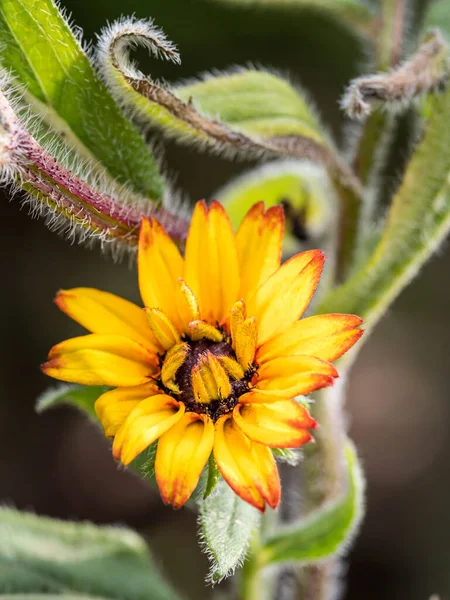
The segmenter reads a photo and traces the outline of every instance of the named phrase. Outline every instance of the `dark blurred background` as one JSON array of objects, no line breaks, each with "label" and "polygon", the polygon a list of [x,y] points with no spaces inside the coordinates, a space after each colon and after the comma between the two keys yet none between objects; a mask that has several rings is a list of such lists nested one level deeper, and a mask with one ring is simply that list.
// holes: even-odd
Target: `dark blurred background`
[{"label": "dark blurred background", "polygon": [[[197,547],[195,517],[188,509],[177,512],[163,507],[156,493],[127,473],[116,470],[108,445],[96,429],[72,409],[60,408],[38,417],[32,409],[37,395],[53,383],[38,371],[51,345],[82,331],[58,310],[51,302],[57,289],[91,285],[138,301],[135,271],[126,264],[115,264],[98,252],[72,245],[47,230],[41,220],[31,220],[16,197],[11,202],[2,197],[0,203],[0,333],[0,500],[19,508],[62,518],[89,519],[99,523],[122,522],[136,528],[148,538],[159,564],[179,589],[198,600],[209,598],[212,591],[203,584],[207,564]],[[447,243],[395,304],[364,347],[352,373],[348,409],[351,435],[358,445],[368,480],[367,517],[348,561],[347,600],[426,600],[433,592],[450,599],[450,477],[449,395],[450,379],[450,253]],[[287,71],[306,88],[338,140],[343,136],[343,123],[337,103],[346,83],[364,67],[368,54],[345,28],[314,13],[243,9],[208,0],[134,0],[126,4],[117,0],[64,0],[64,4],[90,41],[106,22],[133,11],[139,18],[151,16],[178,45],[182,58],[182,67],[150,61],[141,68],[169,80],[193,76],[201,71],[250,62]],[[167,168],[192,199],[210,198],[213,191],[244,167],[170,145],[165,152]],[[382,190],[387,193],[396,187],[410,144],[407,126],[402,127],[388,171],[383,175]]]}]

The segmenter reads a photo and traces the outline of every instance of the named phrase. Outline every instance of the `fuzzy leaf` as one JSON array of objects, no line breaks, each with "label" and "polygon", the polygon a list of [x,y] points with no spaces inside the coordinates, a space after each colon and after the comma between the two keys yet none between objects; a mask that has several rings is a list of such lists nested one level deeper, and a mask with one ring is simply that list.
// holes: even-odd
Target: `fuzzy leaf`
[{"label": "fuzzy leaf", "polygon": [[146,449],[142,452],[130,463],[129,468],[142,479],[153,485],[156,485],[155,472],[155,464],[157,447],[158,441],[155,441]]},{"label": "fuzzy leaf", "polygon": [[272,451],[274,455],[279,462],[283,462],[288,464],[291,466],[296,466],[300,462],[302,457],[299,451],[295,449],[283,448],[273,448]]},{"label": "fuzzy leaf", "polygon": [[374,13],[365,2],[356,0],[221,0],[227,2],[244,6],[282,8],[292,10],[313,10],[338,20],[354,28],[362,34],[372,38],[376,31],[376,22]]},{"label": "fuzzy leaf", "polygon": [[426,124],[424,134],[407,166],[403,181],[393,199],[380,240],[371,255],[345,283],[330,293],[317,308],[317,313],[340,312],[357,314],[365,319],[364,330],[371,329],[389,306],[417,273],[420,268],[444,240],[450,229],[450,149],[448,141],[450,137],[450,86],[445,93],[434,96],[432,113]]},{"label": "fuzzy leaf", "polygon": [[179,597],[170,588],[155,569],[144,541],[134,532],[124,528],[98,527],[88,523],[64,522],[0,507],[0,593],[42,593],[74,595],[87,594],[101,598],[124,600],[175,600]]},{"label": "fuzzy leaf", "polygon": [[287,135],[296,135],[313,140],[320,144],[327,144],[326,136],[323,131],[317,117],[300,91],[285,80],[269,72],[243,69],[239,71],[221,74],[187,85],[173,88],[175,95],[185,102],[191,101],[200,113],[210,119],[218,119],[231,128],[246,134],[266,138]]},{"label": "fuzzy leaf", "polygon": [[280,203],[285,207],[286,224],[285,228],[284,249],[287,254],[293,254],[300,249],[302,243],[321,238],[326,232],[336,215],[337,209],[337,202],[330,187],[326,174],[322,168],[305,161],[279,161],[258,167],[242,175],[214,194],[214,198],[220,201],[226,208],[234,227],[237,228],[248,210],[257,202],[263,199],[267,208]]},{"label": "fuzzy leaf", "polygon": [[168,135],[185,142],[225,153],[229,156],[238,153],[262,155],[266,153],[285,156],[308,157],[315,161],[324,162],[331,168],[339,170],[344,168],[338,158],[314,111],[307,102],[301,90],[296,89],[287,81],[273,74],[263,71],[242,69],[207,77],[191,84],[169,87],[155,82],[138,70],[136,64],[130,61],[129,49],[141,44],[152,54],[178,63],[180,59],[172,43],[149,21],[126,19],[117,22],[103,31],[99,42],[98,59],[102,76],[112,93],[131,116],[148,125],[157,125]]},{"label": "fuzzy leaf", "polygon": [[204,492],[204,499],[208,498],[212,493],[215,489],[221,478],[221,476],[213,456],[211,453],[208,463],[208,472],[207,479]]},{"label": "fuzzy leaf", "polygon": [[362,189],[358,180],[341,157],[322,127],[314,111],[305,98],[305,94],[285,80],[273,74],[253,69],[243,69],[210,75],[196,82],[170,88],[155,82],[139,70],[129,57],[129,50],[141,44],[155,56],[179,62],[179,56],[174,47],[151,22],[125,18],[104,30],[99,41],[98,60],[102,76],[112,93],[130,115],[147,125],[157,125],[170,137],[231,157],[238,155],[253,158],[264,156],[305,159],[325,166],[330,180],[339,197],[341,213],[339,228],[343,232],[337,252],[342,273],[346,270],[352,258],[360,211]]},{"label": "fuzzy leaf", "polygon": [[228,576],[244,561],[251,539],[252,534],[259,525],[261,516],[257,510],[239,498],[223,479],[218,482],[214,493],[206,498],[202,504],[200,518],[201,534],[205,549],[211,561],[210,581],[217,582]]},{"label": "fuzzy leaf", "polygon": [[36,402],[36,412],[41,413],[49,409],[62,404],[75,406],[87,414],[93,420],[98,423],[99,422],[95,412],[94,405],[99,396],[106,392],[109,388],[105,386],[88,386],[73,384],[62,384],[47,390],[39,396]]},{"label": "fuzzy leaf", "polygon": [[310,517],[282,529],[267,539],[261,551],[260,564],[264,566],[273,563],[294,561],[304,563],[309,563],[341,553],[354,535],[362,517],[364,496],[364,480],[353,444],[348,442],[345,451],[345,455],[347,463],[347,476],[348,486],[345,495],[314,513]]},{"label": "fuzzy leaf", "polygon": [[0,4],[0,42],[2,49],[0,53],[2,66],[13,73],[20,84],[24,85],[27,91],[27,100],[32,104],[33,110],[43,115],[46,123],[63,134],[70,146],[74,146],[80,155],[90,161],[98,161],[107,169],[108,173],[121,182],[131,184],[136,191],[144,193],[154,200],[160,199],[163,190],[162,181],[155,161],[138,131],[123,115],[106,88],[100,81],[79,42],[52,0],[3,0]]}]

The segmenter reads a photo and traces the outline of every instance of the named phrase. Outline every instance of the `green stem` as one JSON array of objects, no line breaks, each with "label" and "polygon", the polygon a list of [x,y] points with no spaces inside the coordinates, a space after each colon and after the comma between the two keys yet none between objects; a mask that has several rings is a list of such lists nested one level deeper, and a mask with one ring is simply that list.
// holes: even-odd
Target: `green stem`
[{"label": "green stem", "polygon": [[[311,412],[321,426],[315,436],[316,443],[306,448],[307,452],[305,463],[306,501],[306,513],[313,512],[324,504],[333,500],[343,493],[347,484],[343,464],[343,445],[346,430],[343,413],[343,408],[345,396],[345,375],[341,369],[341,378],[333,387],[325,388],[318,393]],[[300,593],[298,597],[302,600],[328,600],[339,585],[339,559],[332,559],[320,564],[307,566],[301,569],[299,580]]]},{"label": "green stem", "polygon": [[237,596],[238,600],[262,600],[267,596],[263,589],[262,580],[262,575],[259,564],[260,540],[260,533],[258,530],[254,535],[247,558],[239,575],[238,591]]},{"label": "green stem", "polygon": [[357,184],[351,186],[344,182],[335,174],[331,173],[331,179],[339,199],[339,224],[336,238],[336,255],[335,276],[338,281],[344,281],[350,270],[353,263],[355,246],[358,236],[358,224],[361,220],[361,213],[363,205],[362,198],[362,188]]},{"label": "green stem", "polygon": [[397,64],[401,59],[403,43],[406,6],[406,0],[382,0],[381,8],[382,18],[381,30],[377,42],[377,70],[386,71]]},{"label": "green stem", "polygon": [[[364,186],[368,186],[374,180],[381,169],[383,157],[386,156],[386,147],[389,142],[394,121],[393,116],[386,111],[379,109],[373,111],[366,121],[361,134],[355,154],[353,165],[356,174]],[[406,0],[382,0],[381,9],[381,25],[376,44],[376,53],[375,70],[384,72],[397,65],[401,58],[403,46],[406,5]],[[361,246],[361,242],[365,239],[368,230],[371,226],[377,210],[376,193],[365,195],[365,204],[361,214],[360,224],[358,234],[357,248]]]}]

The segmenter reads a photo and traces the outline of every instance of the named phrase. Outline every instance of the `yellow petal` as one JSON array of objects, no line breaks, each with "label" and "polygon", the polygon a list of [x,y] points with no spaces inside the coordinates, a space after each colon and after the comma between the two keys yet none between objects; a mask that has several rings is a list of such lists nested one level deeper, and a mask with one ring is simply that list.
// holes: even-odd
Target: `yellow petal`
[{"label": "yellow petal", "polygon": [[245,303],[243,299],[239,299],[233,306],[230,312],[230,319],[229,323],[233,349],[236,350],[236,334],[238,325],[242,324],[245,320],[247,316]]},{"label": "yellow petal", "polygon": [[230,416],[226,415],[218,420],[216,424],[216,433],[214,445],[214,457],[219,470],[224,478],[237,495],[260,510],[264,512],[266,501],[272,509],[277,507],[280,497],[280,482],[277,467],[271,451],[267,446],[252,441],[245,435]]},{"label": "yellow petal", "polygon": [[204,403],[208,403],[214,400],[225,399],[231,395],[232,390],[229,378],[225,369],[217,357],[208,351],[201,355],[196,366],[192,370],[192,384],[193,392],[197,402]]},{"label": "yellow petal", "polygon": [[206,354],[208,367],[213,375],[217,392],[217,398],[222,399],[226,399],[231,395],[232,391],[230,381],[227,373],[225,369],[222,365],[218,358],[208,351]]},{"label": "yellow petal", "polygon": [[244,371],[247,371],[252,365],[254,361],[257,344],[257,323],[255,318],[252,317],[247,319],[243,322],[237,325],[235,333],[236,338],[235,343],[235,350],[237,358]]},{"label": "yellow petal", "polygon": [[46,374],[57,379],[89,385],[132,386],[144,383],[157,371],[157,357],[135,342],[125,337],[114,335],[91,334],[70,339],[56,345],[50,350],[49,361],[40,367]]},{"label": "yellow petal", "polygon": [[178,370],[184,362],[189,350],[189,346],[188,343],[178,343],[169,350],[165,356],[161,371],[161,379],[165,387],[176,393],[181,393],[179,388],[175,381],[176,374]]},{"label": "yellow petal", "polygon": [[142,308],[128,301],[113,294],[92,288],[75,288],[68,290],[62,290],[58,292],[55,302],[59,308],[74,320],[93,333],[104,334],[121,335],[129,338],[148,348],[155,353],[160,349],[149,327]]},{"label": "yellow petal", "polygon": [[160,392],[157,386],[153,381],[142,385],[127,387],[120,387],[105,393],[98,398],[95,403],[95,409],[97,416],[101,422],[106,436],[113,437],[128,416],[138,403],[151,396],[159,394]]},{"label": "yellow petal", "polygon": [[258,348],[257,359],[260,364],[277,357],[297,354],[314,356],[330,362],[334,361],[347,351],[363,335],[363,330],[355,329],[364,321],[355,315],[337,314],[323,314],[300,320],[292,325],[287,331],[271,339]]},{"label": "yellow petal", "polygon": [[186,242],[184,269],[184,280],[192,291],[200,304],[201,310],[209,305],[208,299],[203,298],[206,292],[206,267],[205,256],[209,248],[207,242],[208,216],[208,211],[205,201],[196,202]]},{"label": "yellow petal", "polygon": [[201,370],[198,364],[192,368],[191,376],[191,380],[192,388],[194,396],[196,402],[202,404],[207,404],[211,402],[211,395],[214,391],[214,388],[210,394],[210,390],[211,384],[207,388],[207,383],[204,378],[204,370]]},{"label": "yellow petal", "polygon": [[249,300],[247,304],[247,311],[249,315],[256,317],[258,324],[258,343],[262,344],[275,335],[283,332],[295,322],[303,314],[309,303],[319,282],[324,262],[324,254],[319,250],[311,250],[297,255],[284,263],[258,290]]},{"label": "yellow petal", "polygon": [[236,245],[230,221],[223,207],[217,202],[213,202],[209,209],[203,201],[197,203],[193,215],[186,245],[184,279],[195,295],[198,300],[202,318],[212,324],[221,323],[227,319],[231,308],[237,298],[239,289],[239,277]]},{"label": "yellow petal", "polygon": [[280,401],[268,404],[258,404],[260,403],[238,405],[234,408],[233,415],[234,420],[244,433],[252,440],[274,448],[289,448],[298,447],[310,441],[312,437],[308,430],[314,428],[318,425],[311,417],[306,409],[294,400],[280,400]]},{"label": "yellow petal", "polygon": [[273,206],[265,213],[263,202],[259,202],[252,207],[244,218],[236,234],[236,242],[241,279],[241,285],[239,295],[245,299],[253,292],[277,270],[280,265],[284,227],[284,216],[282,206]]},{"label": "yellow petal", "polygon": [[189,324],[188,330],[190,338],[195,341],[204,338],[206,338],[212,341],[219,342],[223,341],[223,336],[221,332],[217,329],[204,321],[197,320],[190,323]]},{"label": "yellow petal", "polygon": [[180,341],[180,334],[178,330],[164,312],[155,308],[150,309],[146,307],[145,311],[151,328],[156,338],[163,349],[168,350]]},{"label": "yellow petal", "polygon": [[116,460],[120,460],[125,466],[132,461],[144,450],[164,433],[177,423],[184,413],[185,408],[183,404],[166,395],[160,394],[141,401],[129,415],[115,436],[113,446],[113,455]]},{"label": "yellow petal", "polygon": [[288,356],[290,357],[277,358],[270,361],[259,367],[257,374],[255,376],[257,391],[290,398],[299,395],[305,395],[320,388],[332,385],[334,377],[338,377],[338,372],[332,364],[312,356]]},{"label": "yellow petal", "polygon": [[212,451],[214,440],[214,425],[209,417],[191,412],[184,414],[174,426],[159,438],[155,466],[156,480],[164,503],[170,504],[176,509],[181,508],[189,498],[197,485],[203,469]]},{"label": "yellow petal", "polygon": [[[239,404],[247,404],[260,403],[265,404],[274,402],[278,402],[283,398],[282,396],[265,391],[261,391],[256,388],[253,388],[248,392],[244,394],[239,397]],[[283,399],[287,400],[290,398],[286,397]]]},{"label": "yellow petal", "polygon": [[243,378],[245,374],[243,369],[241,365],[232,358],[225,356],[219,356],[218,359],[224,368],[227,373],[236,380],[239,380]]},{"label": "yellow petal", "polygon": [[148,308],[157,308],[163,311],[174,324],[181,329],[182,325],[178,312],[176,299],[178,292],[178,279],[182,276],[183,268],[183,260],[177,247],[159,223],[154,220],[143,219],[141,225],[138,254],[139,287],[144,304]]},{"label": "yellow petal", "polygon": [[178,310],[183,326],[183,330],[185,333],[189,333],[189,325],[192,321],[196,321],[200,319],[200,311],[197,299],[192,291],[186,283],[179,277],[178,284]]}]

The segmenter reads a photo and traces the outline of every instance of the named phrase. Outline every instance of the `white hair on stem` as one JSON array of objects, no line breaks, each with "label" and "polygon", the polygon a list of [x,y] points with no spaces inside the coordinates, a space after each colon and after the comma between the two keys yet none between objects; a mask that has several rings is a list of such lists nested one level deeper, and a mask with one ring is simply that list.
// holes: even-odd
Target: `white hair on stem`
[{"label": "white hair on stem", "polygon": [[359,77],[351,82],[341,101],[341,108],[352,118],[361,119],[369,115],[375,106],[381,104],[384,108],[398,112],[404,110],[414,101],[433,91],[438,91],[447,85],[450,74],[450,59],[449,48],[440,33],[436,31],[431,33],[415,53],[400,65],[389,72]]},{"label": "white hair on stem", "polygon": [[[147,199],[138,195],[112,179],[94,165],[80,158],[56,136],[47,130],[42,134],[42,122],[23,101],[23,89],[15,85],[9,74],[4,71],[0,73],[0,184],[10,185],[12,198],[23,188],[26,194],[22,202],[28,205],[32,217],[43,216],[48,227],[61,233],[70,241],[90,244],[98,240],[102,247],[110,247],[113,257],[118,257],[128,248],[135,249],[140,222],[143,217],[156,217],[174,237],[183,237],[188,227],[182,216],[169,214],[164,205],[169,203],[167,194],[162,207],[155,206]],[[177,199],[178,205],[172,202],[172,207],[183,208]],[[32,133],[40,137],[41,144],[33,137]]]}]

